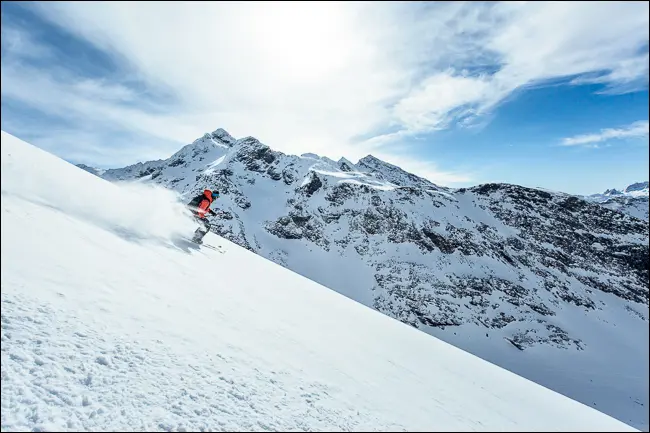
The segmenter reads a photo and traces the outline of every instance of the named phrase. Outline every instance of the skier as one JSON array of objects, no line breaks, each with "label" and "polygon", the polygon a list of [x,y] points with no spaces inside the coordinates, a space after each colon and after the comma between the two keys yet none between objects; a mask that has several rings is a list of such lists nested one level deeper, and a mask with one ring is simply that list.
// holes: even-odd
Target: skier
[{"label": "skier", "polygon": [[219,191],[212,191],[209,189],[205,189],[202,194],[195,197],[189,202],[187,206],[192,213],[196,221],[203,226],[198,227],[194,234],[192,241],[202,245],[202,238],[209,232],[211,227],[206,217],[206,214],[217,215],[210,207],[210,206],[215,199],[219,198]]}]

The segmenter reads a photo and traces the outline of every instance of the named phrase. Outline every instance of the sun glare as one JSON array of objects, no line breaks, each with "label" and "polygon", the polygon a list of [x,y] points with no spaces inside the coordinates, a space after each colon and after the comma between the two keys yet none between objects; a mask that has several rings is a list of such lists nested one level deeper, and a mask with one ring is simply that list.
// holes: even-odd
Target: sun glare
[{"label": "sun glare", "polygon": [[295,2],[265,2],[255,4],[252,19],[249,18],[250,31],[254,38],[263,66],[270,69],[268,72],[280,74],[306,84],[318,82],[339,70],[343,67],[351,45],[350,21],[345,15],[342,7],[334,2],[309,2],[305,3]]}]

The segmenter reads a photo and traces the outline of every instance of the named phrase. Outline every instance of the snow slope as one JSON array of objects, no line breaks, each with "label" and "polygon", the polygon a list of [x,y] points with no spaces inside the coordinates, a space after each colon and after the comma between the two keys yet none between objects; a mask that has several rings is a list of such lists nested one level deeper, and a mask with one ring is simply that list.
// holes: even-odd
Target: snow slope
[{"label": "snow slope", "polygon": [[[634,431],[629,426],[378,313],[210,233],[205,241],[223,246],[225,253],[191,247],[176,238],[189,224],[174,199],[153,187],[142,190],[111,184],[2,132],[2,319],[1,430],[213,430],[459,430]],[[158,193],[156,212],[141,206]],[[131,202],[139,194],[140,206]]]}]

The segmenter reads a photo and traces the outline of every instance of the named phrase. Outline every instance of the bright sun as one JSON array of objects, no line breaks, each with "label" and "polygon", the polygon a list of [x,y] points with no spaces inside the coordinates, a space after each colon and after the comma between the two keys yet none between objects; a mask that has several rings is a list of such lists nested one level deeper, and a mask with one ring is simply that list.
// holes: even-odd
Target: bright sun
[{"label": "bright sun", "polygon": [[254,4],[252,16],[247,19],[247,30],[253,38],[253,44],[256,48],[262,65],[271,69],[266,72],[280,74],[302,83],[316,82],[342,68],[345,64],[352,42],[351,21],[338,2],[263,2]]}]

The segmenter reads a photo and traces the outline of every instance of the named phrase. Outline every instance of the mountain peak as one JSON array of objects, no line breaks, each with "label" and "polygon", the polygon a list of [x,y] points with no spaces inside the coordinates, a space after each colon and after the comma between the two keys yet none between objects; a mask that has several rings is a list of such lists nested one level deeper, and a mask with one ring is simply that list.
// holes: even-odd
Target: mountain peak
[{"label": "mountain peak", "polygon": [[218,129],[212,132],[211,135],[212,138],[217,139],[225,143],[233,145],[237,140],[229,134],[226,130],[222,128],[218,128]]},{"label": "mountain peak", "polygon": [[347,159],[343,157],[341,157],[337,162],[339,169],[346,172],[353,171],[355,166],[352,162]]},{"label": "mountain peak", "polygon": [[97,176],[101,176],[106,170],[93,167],[87,165],[82,163],[78,164],[76,164],[76,166],[88,172]]},{"label": "mountain peak", "polygon": [[369,169],[379,179],[388,181],[396,185],[402,186],[409,185],[416,185],[420,188],[438,190],[443,189],[428,180],[406,171],[403,169],[397,166],[384,161],[370,154],[358,160],[357,167]]},{"label": "mountain peak", "polygon": [[210,142],[219,145],[225,145],[231,147],[237,140],[229,134],[224,128],[219,128],[211,133],[206,133],[202,136],[193,141],[190,146],[198,144],[202,144],[206,142]]},{"label": "mountain peak", "polygon": [[649,188],[649,184],[648,180],[643,182],[639,182],[631,184],[621,191],[614,188],[608,189],[601,195],[607,196],[622,195],[633,193],[637,193],[647,191]]},{"label": "mountain peak", "polygon": [[362,158],[358,161],[359,164],[363,163],[370,164],[375,164],[379,163],[383,164],[392,165],[370,154],[368,154],[368,155]]},{"label": "mountain peak", "polygon": [[622,192],[614,188],[610,189],[607,189],[603,194],[608,196],[615,195],[621,195],[622,193]]},{"label": "mountain peak", "polygon": [[248,136],[243,138],[235,140],[237,144],[243,147],[263,147],[267,148],[270,147],[262,143],[256,138],[251,136]]},{"label": "mountain peak", "polygon": [[344,157],[342,157],[336,162],[341,163],[345,163],[349,165],[354,166],[354,164],[346,158]]},{"label": "mountain peak", "polygon": [[637,191],[648,190],[649,186],[649,181],[644,181],[646,182],[639,182],[629,185],[625,190],[626,193],[634,192]]}]

